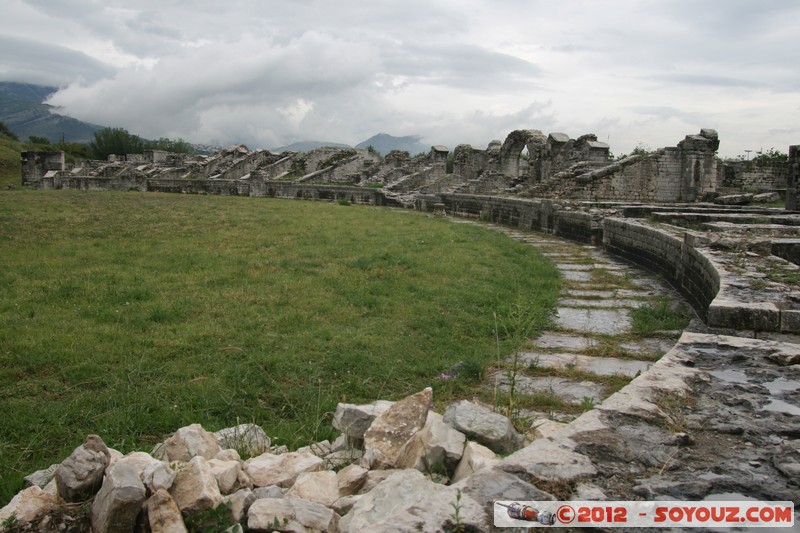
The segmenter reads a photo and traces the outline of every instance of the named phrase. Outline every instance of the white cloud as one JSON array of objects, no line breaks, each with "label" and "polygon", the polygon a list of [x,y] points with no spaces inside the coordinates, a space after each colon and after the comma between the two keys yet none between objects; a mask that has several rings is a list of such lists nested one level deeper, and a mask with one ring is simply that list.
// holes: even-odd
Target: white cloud
[{"label": "white cloud", "polygon": [[432,144],[469,143],[480,147],[518,127],[564,132],[574,137],[591,132],[610,142],[614,153],[626,153],[642,142],[653,148],[672,144],[706,126],[720,131],[722,155],[733,155],[762,144],[783,149],[798,141],[800,74],[796,67],[795,31],[800,24],[800,5],[779,0],[753,2],[742,0],[698,4],[692,0],[634,0],[552,2],[499,0],[372,2],[307,0],[292,2],[231,0],[223,5],[211,0],[141,0],[137,2],[77,0],[9,0],[0,24],[0,37],[13,42],[13,58],[0,54],[0,77],[22,81],[58,80],[58,85],[74,82],[51,99],[67,114],[91,122],[124,127],[140,135],[180,137],[192,141],[274,146],[302,139],[320,139],[354,144],[378,132],[420,136]]}]

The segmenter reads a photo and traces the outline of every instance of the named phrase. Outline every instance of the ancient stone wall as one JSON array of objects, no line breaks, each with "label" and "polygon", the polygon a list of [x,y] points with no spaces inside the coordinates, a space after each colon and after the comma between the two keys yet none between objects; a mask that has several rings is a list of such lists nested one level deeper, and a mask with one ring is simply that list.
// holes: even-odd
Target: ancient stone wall
[{"label": "ancient stone wall", "polygon": [[724,162],[718,166],[718,176],[717,183],[719,188],[756,191],[760,192],[786,189],[787,185],[789,166],[784,162],[736,161],[737,162]]},{"label": "ancient stone wall", "polygon": [[65,157],[63,151],[27,151],[21,153],[21,176],[23,185],[34,184],[38,182],[49,172],[63,171],[65,167]]},{"label": "ancient stone wall", "polygon": [[788,174],[787,177],[787,185],[786,202],[785,206],[787,210],[798,210],[798,198],[800,198],[800,145],[789,146]]}]

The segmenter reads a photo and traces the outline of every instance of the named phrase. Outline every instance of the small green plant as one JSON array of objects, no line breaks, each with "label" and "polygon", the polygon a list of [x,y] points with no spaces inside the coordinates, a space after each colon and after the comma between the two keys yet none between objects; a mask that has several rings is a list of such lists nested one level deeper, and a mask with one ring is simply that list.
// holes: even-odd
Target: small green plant
[{"label": "small green plant", "polygon": [[351,205],[351,203],[349,199],[345,198],[341,198],[337,200],[338,205],[347,206]]},{"label": "small green plant", "polygon": [[19,522],[16,516],[13,514],[8,517],[1,523],[0,522],[0,527],[3,531],[7,531],[11,529],[19,526]]},{"label": "small green plant", "polygon": [[187,516],[184,521],[187,529],[190,533],[217,533],[225,530],[234,524],[231,514],[231,502],[225,502],[213,508],[202,511],[196,514]]},{"label": "small green plant", "polygon": [[456,494],[456,501],[450,504],[453,509],[452,520],[452,528],[449,530],[455,533],[464,533],[466,528],[461,515],[461,501],[462,495],[460,489],[457,489]]},{"label": "small green plant", "polygon": [[583,411],[587,411],[593,409],[595,405],[595,403],[594,399],[588,396],[584,396],[581,403],[581,408]]},{"label": "small green plant", "polygon": [[269,529],[265,531],[272,532],[277,532],[284,531],[289,524],[289,518],[285,516],[283,518],[280,522],[277,517],[278,516],[274,517]]}]

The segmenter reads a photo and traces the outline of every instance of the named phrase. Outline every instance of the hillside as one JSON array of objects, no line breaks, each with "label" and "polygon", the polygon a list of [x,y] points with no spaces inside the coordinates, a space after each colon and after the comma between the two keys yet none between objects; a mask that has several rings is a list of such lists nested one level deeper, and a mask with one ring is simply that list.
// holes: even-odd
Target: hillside
[{"label": "hillside", "polygon": [[27,139],[32,135],[46,138],[53,142],[63,141],[84,143],[92,140],[94,132],[103,127],[84,122],[52,112],[55,107],[42,103],[47,97],[58,89],[57,88],[12,82],[0,82],[0,121],[4,122],[20,139]]},{"label": "hillside", "polygon": [[28,143],[13,140],[7,136],[0,134],[0,190],[6,190],[10,184],[19,187],[21,182],[20,153],[28,148]]},{"label": "hillside", "polygon": [[365,149],[371,146],[381,154],[385,155],[394,150],[408,151],[412,156],[421,153],[427,153],[431,148],[420,141],[421,137],[416,135],[411,136],[397,137],[384,133],[380,133],[356,145],[356,149]]},{"label": "hillside", "polygon": [[349,145],[340,143],[312,140],[307,141],[300,141],[287,145],[272,149],[273,152],[280,153],[285,151],[302,152],[307,152],[318,148],[325,147],[348,148],[352,148]]}]

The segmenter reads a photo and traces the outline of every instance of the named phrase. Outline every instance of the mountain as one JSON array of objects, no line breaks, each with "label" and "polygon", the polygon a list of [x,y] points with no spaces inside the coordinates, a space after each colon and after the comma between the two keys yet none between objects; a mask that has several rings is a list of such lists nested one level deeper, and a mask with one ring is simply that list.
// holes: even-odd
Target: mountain
[{"label": "mountain", "polygon": [[318,148],[325,147],[350,148],[352,147],[348,145],[339,143],[318,141],[311,140],[309,141],[301,141],[277,148],[272,149],[273,152],[281,153],[285,151],[304,152],[310,151]]},{"label": "mountain", "polygon": [[430,151],[430,146],[420,142],[421,137],[416,135],[411,136],[397,137],[383,133],[379,133],[356,145],[356,149],[367,149],[370,145],[381,154],[386,155],[392,150],[408,151],[411,156],[421,153],[426,153]]},{"label": "mountain", "polygon": [[43,86],[11,82],[0,82],[0,121],[4,122],[19,138],[24,140],[33,135],[46,138],[52,142],[57,142],[63,139],[67,142],[85,143],[93,140],[95,131],[104,127],[84,122],[52,112],[55,107],[42,103],[46,98],[58,89],[54,87]]}]

